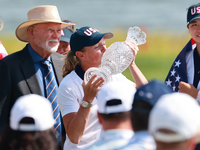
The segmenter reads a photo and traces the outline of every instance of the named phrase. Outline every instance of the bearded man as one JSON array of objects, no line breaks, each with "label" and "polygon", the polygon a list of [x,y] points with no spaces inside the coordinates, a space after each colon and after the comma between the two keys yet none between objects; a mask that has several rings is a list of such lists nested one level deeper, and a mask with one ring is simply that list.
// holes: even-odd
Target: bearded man
[{"label": "bearded man", "polygon": [[[25,95],[32,93],[40,95],[46,97],[51,102],[53,110],[55,111],[54,118],[57,123],[55,127],[56,138],[58,142],[61,141],[62,127],[62,119],[57,101],[57,90],[58,86],[62,79],[61,72],[62,74],[62,69],[59,62],[59,59],[54,59],[51,55],[58,50],[59,42],[61,35],[61,30],[65,28],[76,24],[62,22],[56,6],[50,5],[44,5],[35,7],[29,10],[27,15],[28,17],[28,21],[22,23],[17,27],[16,31],[16,35],[19,40],[28,43],[22,50],[12,54],[0,60],[0,84],[1,82],[0,91],[0,137],[5,125],[9,123],[10,110],[15,102],[20,96]],[[49,77],[51,77],[51,80],[47,81]]]}]

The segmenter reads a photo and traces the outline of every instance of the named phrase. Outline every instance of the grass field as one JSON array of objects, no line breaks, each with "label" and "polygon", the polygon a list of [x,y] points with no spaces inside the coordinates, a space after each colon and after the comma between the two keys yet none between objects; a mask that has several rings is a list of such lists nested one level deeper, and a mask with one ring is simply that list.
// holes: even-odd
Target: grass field
[{"label": "grass field", "polygon": [[[139,51],[136,57],[135,61],[137,65],[146,77],[148,80],[157,79],[164,81],[171,66],[173,61],[177,55],[190,39],[189,33],[183,33],[173,34],[170,32],[157,31],[155,32],[146,32],[147,34],[147,41],[144,45],[140,45],[139,47]],[[10,54],[19,50],[20,50],[24,47],[26,43],[22,42],[21,42],[13,35],[0,35],[0,39],[2,42],[8,53]],[[124,41],[126,38],[126,32],[121,29],[116,29],[112,32],[114,33],[114,37],[112,39],[106,40],[107,47],[114,42],[119,41]],[[123,72],[123,73],[126,77],[132,80],[133,80],[131,75],[128,69]]]}]

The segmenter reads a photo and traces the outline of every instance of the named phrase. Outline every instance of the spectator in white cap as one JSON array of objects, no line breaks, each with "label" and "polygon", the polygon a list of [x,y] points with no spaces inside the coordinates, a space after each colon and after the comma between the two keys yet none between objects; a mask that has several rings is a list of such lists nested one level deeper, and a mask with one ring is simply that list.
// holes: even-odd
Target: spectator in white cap
[{"label": "spectator in white cap", "polygon": [[134,134],[127,145],[121,148],[123,150],[155,150],[156,146],[155,142],[153,138],[148,131],[148,123],[149,115],[152,109],[157,102],[160,97],[164,94],[172,93],[172,92],[171,88],[167,87],[163,82],[157,80],[153,80],[148,83],[149,84],[144,85],[137,89],[136,93],[135,93],[131,111],[131,120],[133,129],[135,134]]},{"label": "spectator in white cap", "polygon": [[[70,50],[71,50],[70,45],[70,38],[74,31],[74,26],[69,26],[71,27],[67,27],[63,29],[61,35],[60,42],[57,52],[58,53],[64,55],[65,57]],[[63,22],[69,23],[73,23],[69,20],[63,20]]]},{"label": "spectator in white cap", "polygon": [[187,94],[183,93],[173,93],[171,94],[167,94],[162,96],[152,110],[150,114],[149,123],[149,130],[150,132],[153,136],[156,142],[157,146],[157,150],[194,150],[197,142],[200,142],[200,118],[199,120],[200,112],[200,108],[197,101],[192,97]]},{"label": "spectator in white cap", "polygon": [[128,143],[129,139],[133,136],[134,133],[131,124],[130,116],[130,112],[133,100],[133,99],[136,89],[133,85],[128,82],[112,81],[109,82],[102,86],[97,95],[98,113],[98,117],[99,121],[103,128],[99,138],[95,143],[88,147],[86,147],[86,150],[112,150],[117,149],[123,146]]},{"label": "spectator in white cap", "polygon": [[53,111],[50,102],[45,98],[41,96],[34,94],[30,94],[28,95],[22,96],[16,100],[16,101],[11,110],[10,117],[10,121],[9,125],[4,132],[0,140],[0,149],[3,150],[21,150],[19,149],[28,150],[56,150],[57,146],[53,128],[55,121],[52,114]]}]

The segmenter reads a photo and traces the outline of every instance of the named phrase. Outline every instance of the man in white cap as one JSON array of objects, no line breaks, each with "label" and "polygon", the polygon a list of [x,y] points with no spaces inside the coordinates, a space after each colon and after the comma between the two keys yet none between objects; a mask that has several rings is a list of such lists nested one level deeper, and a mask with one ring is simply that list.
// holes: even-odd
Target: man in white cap
[{"label": "man in white cap", "polygon": [[98,94],[97,93],[98,115],[99,123],[102,125],[103,129],[99,138],[95,143],[88,147],[86,147],[86,150],[112,150],[117,149],[127,144],[130,139],[133,135],[134,133],[131,124],[130,116],[130,112],[133,100],[133,99],[136,89],[132,83],[119,81],[111,81],[102,86]]},{"label": "man in white cap", "polygon": [[200,138],[200,118],[199,120],[200,112],[200,108],[197,101],[192,97],[184,93],[171,93],[173,94],[168,94],[164,95],[159,99],[157,103],[152,110],[150,114],[149,123],[149,130],[150,132],[153,136],[156,142],[157,148],[157,150],[194,150],[197,143],[198,142],[200,141],[199,136]]},{"label": "man in white cap", "polygon": [[[56,150],[56,141],[54,136],[53,127],[55,123],[55,121],[52,115],[53,110],[52,109],[50,102],[45,98],[39,95],[33,94],[29,94],[20,97],[17,99],[11,110],[10,117],[10,123],[4,131],[0,141],[0,149],[2,150],[24,149],[29,149],[52,150]],[[37,104],[40,103],[40,105]]]},{"label": "man in white cap", "polygon": [[61,30],[69,26],[74,25],[73,23],[66,23],[61,21],[58,11],[56,6],[50,5],[43,5],[32,8],[28,12],[28,21],[22,23],[17,27],[16,31],[16,35],[19,40],[24,42],[28,42],[24,49],[20,51],[10,55],[0,60],[0,84],[1,82],[0,91],[0,126],[1,132],[5,124],[9,123],[10,110],[15,101],[18,97],[32,93],[40,95],[46,97],[51,102],[54,112],[53,114],[56,121],[55,127],[56,135],[57,140],[60,141],[62,133],[62,123],[59,107],[57,101],[57,89],[59,84],[62,79],[61,73],[62,75],[61,67],[57,66],[57,62],[58,60],[51,57],[52,53],[56,52],[59,45],[59,41],[61,36]]}]

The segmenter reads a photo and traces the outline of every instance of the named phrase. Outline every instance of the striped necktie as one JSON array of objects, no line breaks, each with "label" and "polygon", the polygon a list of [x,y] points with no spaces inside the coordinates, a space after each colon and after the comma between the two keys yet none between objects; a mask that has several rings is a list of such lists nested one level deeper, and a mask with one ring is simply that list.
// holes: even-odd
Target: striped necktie
[{"label": "striped necktie", "polygon": [[51,103],[53,110],[53,116],[56,122],[55,126],[54,124],[54,129],[57,141],[59,142],[61,139],[62,132],[61,123],[61,118],[59,106],[57,100],[57,92],[58,88],[56,80],[53,72],[51,63],[47,60],[44,60],[40,63],[42,63],[44,67],[44,71],[43,76],[46,92],[46,97]]}]

